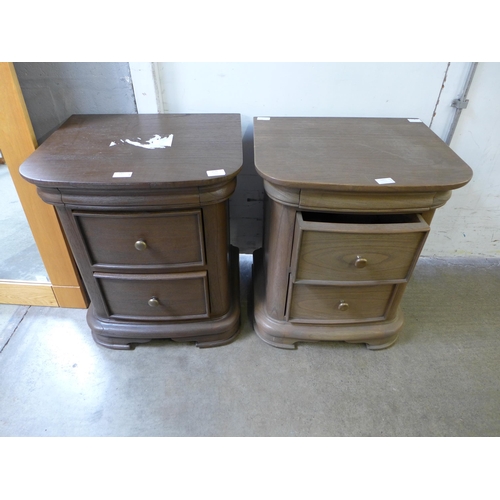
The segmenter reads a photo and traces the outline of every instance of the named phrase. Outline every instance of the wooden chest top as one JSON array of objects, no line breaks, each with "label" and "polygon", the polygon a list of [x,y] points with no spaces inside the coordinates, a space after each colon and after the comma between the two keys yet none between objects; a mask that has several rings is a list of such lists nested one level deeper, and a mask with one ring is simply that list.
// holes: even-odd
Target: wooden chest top
[{"label": "wooden chest top", "polygon": [[237,175],[242,165],[241,119],[239,114],[157,114],[139,115],[73,115],[40,146],[22,165],[20,171],[22,176],[36,185],[45,187],[86,188],[120,188],[124,189],[186,187],[216,184],[225,179],[229,180]]},{"label": "wooden chest top", "polygon": [[254,119],[254,132],[255,164],[260,176],[274,184],[294,188],[362,192],[416,192],[445,191],[458,188],[466,184],[472,178],[472,170],[459,156],[422,122],[404,118],[305,118],[267,117]]}]

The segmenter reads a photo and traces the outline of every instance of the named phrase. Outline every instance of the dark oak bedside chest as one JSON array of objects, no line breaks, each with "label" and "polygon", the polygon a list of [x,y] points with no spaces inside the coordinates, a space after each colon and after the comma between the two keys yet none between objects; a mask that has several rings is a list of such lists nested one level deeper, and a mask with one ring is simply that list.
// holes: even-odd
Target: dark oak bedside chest
[{"label": "dark oak bedside chest", "polygon": [[35,184],[42,199],[55,207],[91,300],[87,320],[96,342],[112,349],[131,349],[131,344],[166,338],[178,341],[196,341],[198,347],[210,347],[230,342],[238,332],[240,322],[238,249],[229,244],[228,201],[236,186],[236,176],[243,165],[240,114],[158,115],[74,115],[43,143],[22,165],[20,172],[25,179]]},{"label": "dark oak bedside chest", "polygon": [[369,349],[383,349],[394,343],[403,324],[403,316],[399,304],[426,239],[435,210],[446,203],[453,190],[466,184],[472,177],[472,170],[420,120],[383,118],[266,118],[254,119],[254,148],[256,169],[263,179],[266,193],[266,212],[263,248],[254,253],[254,328],[261,339],[276,347],[293,349],[298,341],[342,341],[366,344]]}]

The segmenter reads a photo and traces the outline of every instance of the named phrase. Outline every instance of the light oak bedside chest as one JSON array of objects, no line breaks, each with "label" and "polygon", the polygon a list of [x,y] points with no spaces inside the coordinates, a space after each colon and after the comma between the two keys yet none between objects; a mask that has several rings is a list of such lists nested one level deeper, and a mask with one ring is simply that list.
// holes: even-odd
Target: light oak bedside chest
[{"label": "light oak bedside chest", "polygon": [[366,344],[369,349],[382,349],[394,344],[404,323],[400,302],[428,234],[435,210],[445,204],[453,190],[466,184],[472,177],[472,170],[420,120],[384,118],[266,118],[254,118],[254,149],[256,170],[264,180],[266,195],[264,243],[254,254],[254,327],[260,338],[272,346],[293,349],[298,341],[342,341]]},{"label": "light oak bedside chest", "polygon": [[238,250],[229,244],[228,201],[236,186],[236,176],[243,165],[240,114],[158,115],[74,115],[44,142],[21,166],[21,176],[36,185],[42,200],[54,205],[91,300],[87,320],[96,342],[109,348],[130,349],[132,344],[147,342],[153,339],[170,339],[178,341],[196,341],[198,347],[210,347],[230,342],[238,332],[240,323]]}]

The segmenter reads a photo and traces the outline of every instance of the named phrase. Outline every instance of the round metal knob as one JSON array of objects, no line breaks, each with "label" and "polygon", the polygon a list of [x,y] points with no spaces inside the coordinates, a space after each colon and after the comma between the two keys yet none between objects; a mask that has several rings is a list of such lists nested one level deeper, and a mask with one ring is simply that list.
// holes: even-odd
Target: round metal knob
[{"label": "round metal knob", "polygon": [[146,249],[147,247],[147,245],[145,241],[143,240],[140,240],[136,241],[134,246],[138,251],[142,251]]},{"label": "round metal knob", "polygon": [[341,311],[345,311],[349,308],[349,304],[343,300],[341,300],[338,306],[338,309]]},{"label": "round metal knob", "polygon": [[157,307],[159,304],[159,302],[157,298],[155,297],[151,297],[148,301],[148,305],[151,307]]},{"label": "round metal knob", "polygon": [[367,259],[360,257],[362,256],[357,256],[356,260],[354,264],[356,268],[364,268],[367,264]]}]

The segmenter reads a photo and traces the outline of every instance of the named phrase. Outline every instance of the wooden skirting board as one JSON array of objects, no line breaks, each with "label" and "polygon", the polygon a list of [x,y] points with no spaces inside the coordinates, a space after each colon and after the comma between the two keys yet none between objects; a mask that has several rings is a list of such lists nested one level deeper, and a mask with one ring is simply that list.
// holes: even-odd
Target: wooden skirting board
[{"label": "wooden skirting board", "polygon": [[48,306],[57,307],[59,306],[50,283],[23,282],[9,281],[0,281],[0,303],[5,304],[27,305]]}]

